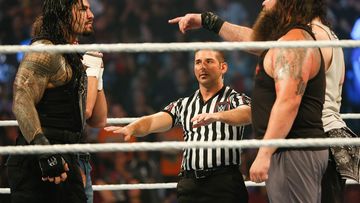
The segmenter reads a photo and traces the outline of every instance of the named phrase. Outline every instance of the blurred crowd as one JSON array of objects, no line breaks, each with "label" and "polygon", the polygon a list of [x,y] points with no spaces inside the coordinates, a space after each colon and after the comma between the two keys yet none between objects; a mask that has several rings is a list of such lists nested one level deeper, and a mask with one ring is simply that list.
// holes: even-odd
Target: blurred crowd
[{"label": "blurred crowd", "polygon": [[[217,41],[221,40],[218,36],[205,30],[191,31],[184,35],[179,32],[177,26],[168,24],[168,19],[190,12],[198,12],[211,11],[219,15],[225,20],[236,24],[251,26],[256,18],[261,6],[262,0],[107,0],[89,0],[95,16],[94,26],[95,32],[93,36],[81,39],[81,43],[119,43]],[[193,66],[192,53],[184,52],[170,52],[166,53],[104,53],[105,70],[104,75],[104,83],[109,107],[108,118],[137,117],[150,114],[161,110],[164,106],[177,98],[190,95],[197,87],[192,72]],[[93,168],[92,179],[94,184],[148,183],[175,182],[179,171],[181,158],[180,152],[163,151],[161,152],[139,152],[133,153],[125,152],[103,153],[92,154],[92,164]],[[0,0],[0,45],[16,45],[29,43],[31,26],[36,16],[41,12],[42,0]],[[329,6],[329,20],[334,30],[340,39],[357,39],[352,36],[354,25],[360,16],[360,0],[328,0]],[[241,51],[226,52],[230,69],[225,78],[226,83],[238,91],[251,95],[253,72],[257,59]],[[138,203],[142,202],[151,203],[163,202],[168,203],[176,203],[176,194],[174,190],[131,190],[127,191],[109,191],[95,192],[95,202]],[[14,119],[11,109],[12,103],[12,85],[22,54],[0,54],[0,120],[10,120]],[[360,56],[354,59],[355,49],[345,49],[345,54],[347,69],[347,76],[343,96],[342,113],[360,113],[360,66],[353,65],[354,60],[360,62]],[[101,129],[88,129],[87,141],[93,143],[122,142],[124,138],[106,133]],[[156,134],[139,139],[132,140],[132,142],[152,142],[175,140],[182,141],[182,131],[179,127],[166,133]],[[17,127],[0,127],[0,146],[12,145],[18,133]],[[249,187],[250,203],[267,203],[265,187],[260,187]],[[256,149],[243,151],[242,160],[243,175],[247,176],[249,167],[255,156]],[[346,203],[360,202],[360,186],[347,186]],[[6,172],[4,165],[6,156],[0,156],[0,187],[7,187]],[[356,134],[360,135],[360,120],[345,120]],[[245,139],[253,138],[250,125],[246,130]],[[7,202],[8,195],[0,195],[0,202]]]}]

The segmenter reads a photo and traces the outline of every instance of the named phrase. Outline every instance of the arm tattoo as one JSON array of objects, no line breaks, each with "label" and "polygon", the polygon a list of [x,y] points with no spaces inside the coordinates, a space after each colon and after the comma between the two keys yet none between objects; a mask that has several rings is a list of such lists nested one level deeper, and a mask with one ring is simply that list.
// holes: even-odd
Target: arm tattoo
[{"label": "arm tattoo", "polygon": [[14,90],[13,111],[15,116],[18,121],[20,130],[27,141],[30,142],[33,140],[34,136],[42,131],[40,121],[35,106],[41,99],[45,90],[48,86],[51,77],[57,74],[60,69],[60,65],[61,64],[57,63],[59,57],[53,57],[56,55],[45,53],[31,53],[26,55],[22,63],[21,63],[14,82]]},{"label": "arm tattoo", "polygon": [[281,80],[288,79],[290,78],[295,80],[298,82],[297,87],[296,95],[303,95],[305,91],[307,83],[303,80],[302,71],[305,57],[306,53],[306,49],[302,49],[298,48],[296,49],[280,49],[280,50],[277,54],[275,62],[274,77],[275,83]]}]

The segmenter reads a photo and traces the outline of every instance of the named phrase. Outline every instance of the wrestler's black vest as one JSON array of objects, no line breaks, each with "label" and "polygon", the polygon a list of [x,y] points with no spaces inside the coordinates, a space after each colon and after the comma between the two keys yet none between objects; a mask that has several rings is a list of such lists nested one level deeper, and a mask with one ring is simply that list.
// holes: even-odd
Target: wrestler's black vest
[{"label": "wrestler's black vest", "polygon": [[[321,53],[321,66],[319,72],[315,77],[308,81],[306,89],[304,94],[295,120],[289,133],[286,138],[321,138],[325,137],[322,121],[322,112],[325,95],[325,71],[323,58]],[[261,138],[263,137],[266,131],[269,120],[270,113],[276,98],[275,84],[274,79],[267,74],[264,69],[264,64],[263,64],[265,56],[268,51],[267,49],[260,57],[258,66],[255,75],[255,85],[252,96],[252,119],[253,127],[256,137]],[[298,28],[303,29],[310,33],[315,40],[315,38],[311,30],[304,26],[295,26],[291,28]]]},{"label": "wrestler's black vest", "polygon": [[44,128],[52,128],[74,132],[83,132],[85,124],[85,119],[87,84],[87,79],[85,71],[82,67],[80,56],[76,54],[72,54],[72,62],[69,62],[70,55],[65,55],[67,63],[70,63],[73,72],[71,80],[65,85],[54,88],[46,89],[41,100],[36,106],[38,113],[41,125]]}]

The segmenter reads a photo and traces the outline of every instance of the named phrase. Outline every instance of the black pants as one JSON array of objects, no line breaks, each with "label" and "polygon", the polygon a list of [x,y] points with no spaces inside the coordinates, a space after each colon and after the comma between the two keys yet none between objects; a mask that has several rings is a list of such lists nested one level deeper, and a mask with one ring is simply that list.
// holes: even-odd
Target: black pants
[{"label": "black pants", "polygon": [[238,169],[224,173],[215,175],[200,179],[192,178],[181,177],[178,183],[177,188],[177,195],[179,203],[248,203],[248,195],[247,190],[241,173]]},{"label": "black pants", "polygon": [[47,181],[45,182],[41,180],[41,171],[36,157],[32,155],[25,155],[21,156],[18,155],[14,156],[10,156],[7,163],[8,171],[8,175],[11,192],[11,202],[14,203],[86,203],[86,198],[81,176],[77,163],[76,155],[62,155],[68,164],[70,170],[67,173],[68,176],[66,181],[57,185]]},{"label": "black pants", "polygon": [[322,180],[322,187],[321,202],[324,203],[342,203],[344,200],[344,190],[346,181],[344,180],[336,169],[336,164],[331,153],[330,153],[328,165]]}]

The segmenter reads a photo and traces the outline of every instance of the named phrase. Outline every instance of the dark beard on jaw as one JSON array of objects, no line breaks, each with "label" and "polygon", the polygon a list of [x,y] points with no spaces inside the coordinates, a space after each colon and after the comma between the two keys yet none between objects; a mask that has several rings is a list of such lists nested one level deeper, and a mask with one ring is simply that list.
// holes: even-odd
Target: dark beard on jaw
[{"label": "dark beard on jaw", "polygon": [[93,35],[94,31],[95,30],[90,30],[92,31],[85,31],[81,33],[81,36],[87,37]]},{"label": "dark beard on jaw", "polygon": [[257,19],[253,27],[253,34],[252,39],[255,41],[273,41],[277,40],[282,36],[288,27],[288,25],[285,20],[284,12],[280,11],[277,10],[280,10],[275,8],[271,10],[262,10]]}]

